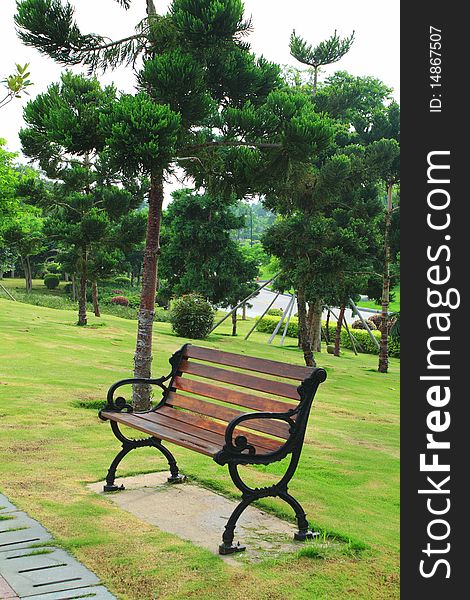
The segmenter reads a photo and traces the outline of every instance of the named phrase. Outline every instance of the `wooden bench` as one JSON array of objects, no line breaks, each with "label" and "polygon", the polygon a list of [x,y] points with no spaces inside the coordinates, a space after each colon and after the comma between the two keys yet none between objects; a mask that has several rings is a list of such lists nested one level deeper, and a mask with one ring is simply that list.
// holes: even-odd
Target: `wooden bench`
[{"label": "wooden bench", "polygon": [[[325,369],[298,366],[210,349],[186,344],[170,358],[171,372],[167,376],[156,379],[125,379],[117,382],[108,390],[107,405],[98,414],[102,420],[109,420],[114,434],[122,444],[122,448],[110,466],[106,479],[105,491],[117,491],[124,488],[115,486],[116,468],[127,453],[136,448],[148,446],[156,447],[167,458],[170,470],[169,482],[176,483],[184,480],[173,455],[161,442],[166,441],[208,456],[221,465],[227,464],[232,480],[242,493],[242,500],[228,520],[219,549],[221,555],[245,550],[245,546],[233,545],[235,525],[242,512],[254,500],[274,495],[284,500],[294,509],[299,527],[294,539],[303,540],[315,536],[309,529],[305,513],[299,502],[288,493],[288,484],[294,474],[300,457],[310,410],[318,385],[326,379]],[[267,487],[251,488],[243,482],[238,471],[238,465],[260,464],[266,465],[290,456],[290,461],[285,473],[278,483]],[[149,411],[136,413],[123,397],[114,398],[115,393],[122,385],[158,385],[162,391],[161,400]],[[125,425],[151,436],[143,439],[130,439],[121,432],[119,425]],[[301,385],[292,385],[291,380],[298,381]]]}]

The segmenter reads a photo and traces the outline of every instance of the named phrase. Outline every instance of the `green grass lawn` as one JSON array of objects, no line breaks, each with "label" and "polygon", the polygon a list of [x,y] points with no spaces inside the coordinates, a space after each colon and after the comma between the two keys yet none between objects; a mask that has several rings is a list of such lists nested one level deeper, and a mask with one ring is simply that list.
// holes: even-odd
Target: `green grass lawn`
[{"label": "green grass lawn", "polygon": [[[340,359],[323,352],[317,356],[317,363],[328,371],[328,378],[317,393],[300,465],[289,489],[304,505],[312,524],[338,536],[365,544],[368,549],[358,554],[328,555],[323,559],[299,555],[237,566],[226,565],[218,556],[142,522],[86,488],[86,484],[103,478],[119,447],[107,423],[100,422],[95,411],[81,407],[104,399],[107,388],[116,380],[131,375],[136,322],[106,315],[100,319],[90,316],[90,327],[77,328],[75,312],[38,307],[1,299],[0,310],[0,489],[19,507],[48,528],[58,542],[93,570],[120,600],[141,600],[197,598],[207,600],[218,600],[227,594],[234,599],[285,600],[384,599],[399,598],[399,361],[391,358],[389,375],[377,373],[377,357],[345,351]],[[232,339],[230,319],[201,345],[299,364],[303,360],[292,338],[283,347],[266,345],[267,335],[255,332],[247,343],[242,339],[251,322],[240,322],[240,335]],[[183,472],[207,486],[229,495],[237,493],[226,470],[208,458],[178,447],[171,447]],[[168,373],[168,357],[185,341],[173,335],[168,323],[155,323],[153,374]],[[142,449],[127,456],[118,474],[125,475],[167,469],[164,458],[149,449]],[[280,462],[268,468],[247,467],[251,480],[263,486],[284,468]],[[293,516],[285,504],[269,498],[259,505],[291,521]]]},{"label": "green grass lawn", "polygon": [[[60,281],[59,286],[53,290],[48,290],[44,283],[44,279],[33,279],[33,285],[32,294],[41,294],[59,296],[64,295],[64,288],[67,282],[63,281]],[[12,278],[8,277],[0,280],[0,283],[15,297],[15,292],[26,293],[25,280],[22,278]],[[6,296],[4,291],[0,289],[0,298],[5,298]]]}]

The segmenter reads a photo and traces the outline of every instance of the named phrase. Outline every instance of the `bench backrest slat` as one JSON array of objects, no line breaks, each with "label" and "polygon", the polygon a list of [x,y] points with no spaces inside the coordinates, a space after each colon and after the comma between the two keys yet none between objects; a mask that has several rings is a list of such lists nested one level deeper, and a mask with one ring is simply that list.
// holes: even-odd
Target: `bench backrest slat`
[{"label": "bench backrest slat", "polygon": [[284,412],[296,406],[294,403],[289,403],[269,398],[262,397],[235,390],[220,387],[212,384],[183,377],[176,377],[173,385],[179,390],[193,393],[217,400],[258,411],[277,412]]},{"label": "bench backrest slat", "polygon": [[276,376],[294,380],[301,381],[310,376],[313,371],[313,367],[306,367],[297,365],[293,365],[265,359],[263,359],[195,346],[189,345],[184,349],[183,357],[193,358],[219,364]]},{"label": "bench backrest slat", "polygon": [[[198,424],[215,432],[224,432],[228,423],[247,412],[285,413],[298,407],[300,399],[298,385],[313,374],[313,368],[287,364],[186,344],[178,354],[177,362],[173,361],[174,373],[170,383],[170,389],[165,399],[170,415],[181,421],[180,427],[184,430],[187,423]],[[291,437],[292,421],[297,421],[297,412],[289,423],[280,419],[251,419],[244,421],[241,431],[256,446],[263,447],[262,439],[266,438],[265,447],[272,447],[274,441],[271,436],[287,441]]]},{"label": "bench backrest slat", "polygon": [[[171,392],[168,397],[166,403],[171,406],[185,409],[198,414],[208,416],[228,423],[234,418],[243,414],[245,411],[238,410],[233,408],[177,393]],[[263,420],[250,420],[245,422],[245,426],[250,429],[273,435],[286,440],[289,436],[289,425],[283,421],[273,420]]]},{"label": "bench backrest slat", "polygon": [[266,379],[239,372],[230,371],[191,361],[183,360],[179,367],[179,371],[217,381],[272,394],[286,398],[296,400],[300,399],[297,390],[297,386],[290,384],[269,379]]}]

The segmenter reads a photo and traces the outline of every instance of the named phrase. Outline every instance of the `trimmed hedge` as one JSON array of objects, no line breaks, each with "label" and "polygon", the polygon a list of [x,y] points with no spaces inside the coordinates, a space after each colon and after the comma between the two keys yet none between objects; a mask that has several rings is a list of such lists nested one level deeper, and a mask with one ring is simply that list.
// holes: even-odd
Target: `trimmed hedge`
[{"label": "trimmed hedge", "polygon": [[129,300],[127,297],[123,296],[116,296],[112,298],[111,298],[110,302],[113,304],[116,304],[122,306],[129,306]]},{"label": "trimmed hedge", "polygon": [[[365,353],[378,354],[378,350],[376,346],[369,336],[368,331],[361,329],[350,329],[351,332],[358,341]],[[266,333],[272,333],[279,322],[279,317],[265,316],[260,322],[257,327],[258,331]],[[400,358],[400,342],[399,338],[389,337],[389,356]],[[298,319],[294,317],[290,319],[287,336],[296,338],[298,335]],[[352,349],[352,345],[346,330],[342,327],[341,334],[341,347]],[[329,336],[332,344],[334,342],[336,331],[336,323],[330,323],[329,328]],[[375,330],[371,332],[380,343],[381,332]],[[285,321],[279,330],[278,334],[282,334],[285,326]],[[323,322],[323,328],[327,325]]]},{"label": "trimmed hedge", "polygon": [[[279,322],[280,318],[277,316],[269,316],[267,315],[258,323],[257,328],[258,331],[268,333],[273,333],[274,330]],[[292,337],[298,337],[298,318],[291,318],[288,327],[287,336]],[[278,333],[281,334],[283,333],[285,326],[285,321],[284,321]]]},{"label": "trimmed hedge", "polygon": [[59,277],[56,274],[48,273],[44,276],[44,285],[50,290],[56,289],[59,285],[60,281]]},{"label": "trimmed hedge", "polygon": [[205,339],[214,325],[215,311],[211,305],[202,295],[195,293],[190,293],[180,297],[172,302],[170,310],[170,321],[173,331],[180,337],[195,339]]},{"label": "trimmed hedge", "polygon": [[121,276],[115,276],[112,280],[114,283],[124,285],[128,285],[128,287],[131,283],[131,279],[129,277],[120,275]]}]

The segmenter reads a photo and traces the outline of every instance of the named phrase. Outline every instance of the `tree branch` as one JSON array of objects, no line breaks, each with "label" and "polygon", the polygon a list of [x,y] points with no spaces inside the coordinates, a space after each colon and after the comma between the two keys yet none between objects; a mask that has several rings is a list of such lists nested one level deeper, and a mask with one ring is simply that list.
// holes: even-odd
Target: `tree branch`
[{"label": "tree branch", "polygon": [[99,46],[85,47],[83,48],[79,46],[71,46],[72,49],[78,52],[98,52],[109,48],[115,46],[125,43],[134,39],[146,39],[146,34],[142,33],[140,34],[135,34],[121,39],[116,41],[112,41],[106,44],[103,44]]},{"label": "tree branch", "polygon": [[282,144],[278,143],[256,142],[248,142],[238,141],[240,142],[232,141],[213,141],[200,144],[188,146],[182,149],[186,151],[191,151],[198,150],[206,148],[227,147],[249,147],[267,149],[277,149],[282,148]]}]

